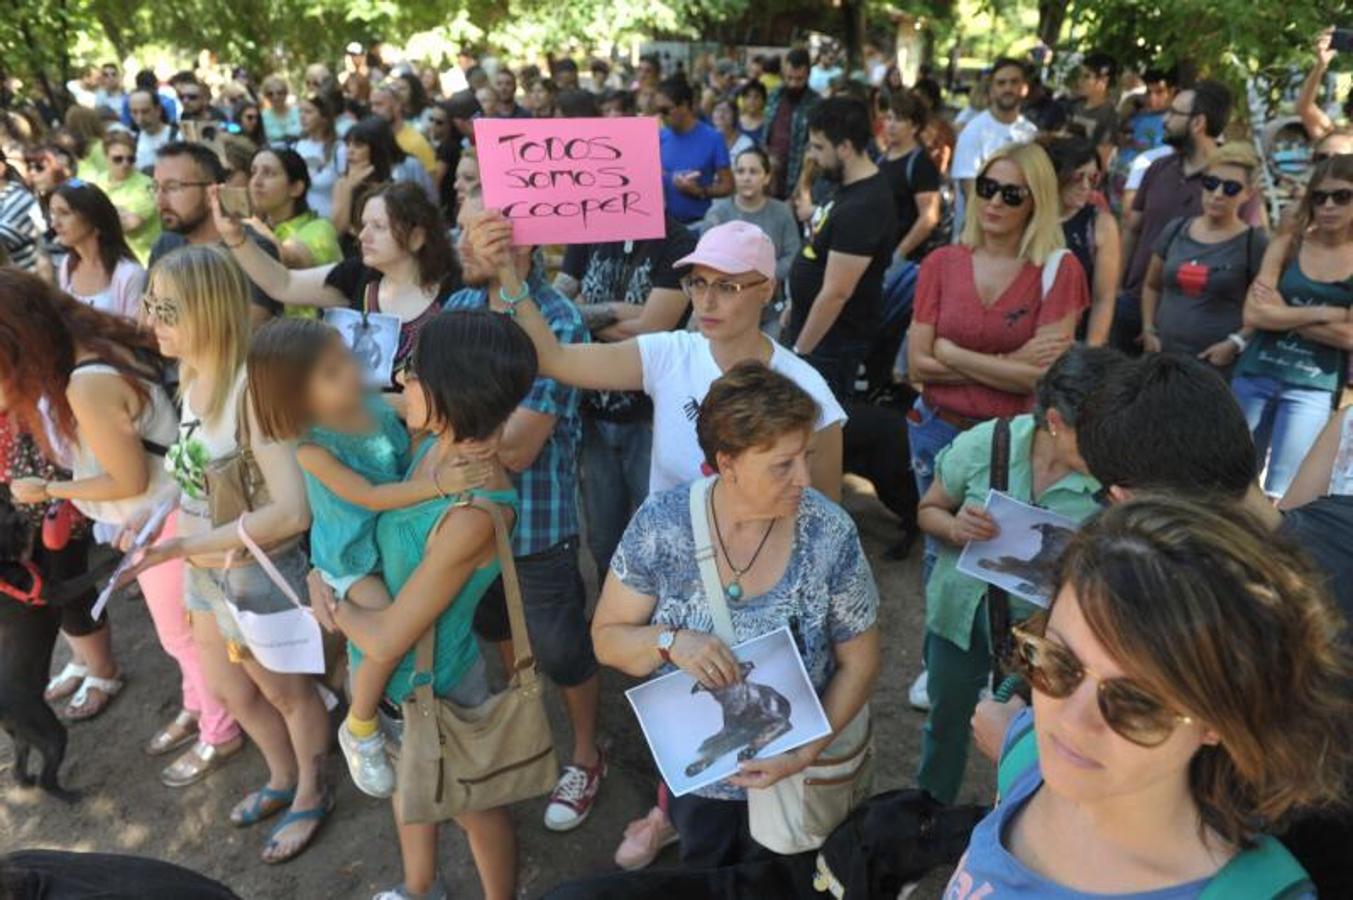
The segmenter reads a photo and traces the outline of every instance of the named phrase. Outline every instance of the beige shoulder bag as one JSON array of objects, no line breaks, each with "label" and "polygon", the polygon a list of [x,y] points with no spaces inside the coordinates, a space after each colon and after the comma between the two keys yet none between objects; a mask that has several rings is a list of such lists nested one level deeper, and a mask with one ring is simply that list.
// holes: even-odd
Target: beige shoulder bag
[{"label": "beige shoulder bag", "polygon": [[413,693],[403,702],[404,735],[397,767],[401,819],[411,823],[442,822],[463,813],[499,807],[550,792],[559,774],[539,678],[532,653],[508,531],[499,505],[481,498],[468,497],[447,507],[472,506],[488,514],[493,523],[515,655],[514,669],[508,687],[476,708],[466,708],[434,695],[435,622],[416,644]]},{"label": "beige shoulder bag", "polygon": [[[871,796],[873,772],[873,743],[868,704],[841,730],[813,764],[765,789],[747,790],[750,832],[754,840],[777,853],[793,854],[818,848],[858,803]],[[709,495],[715,477],[697,480],[691,484],[690,511],[697,560],[716,635],[731,648],[736,642],[712,544],[708,516]]]}]

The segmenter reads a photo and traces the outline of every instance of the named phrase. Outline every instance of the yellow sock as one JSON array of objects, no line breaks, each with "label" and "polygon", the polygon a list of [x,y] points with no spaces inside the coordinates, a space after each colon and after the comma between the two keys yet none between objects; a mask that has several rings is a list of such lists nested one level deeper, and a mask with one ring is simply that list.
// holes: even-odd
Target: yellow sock
[{"label": "yellow sock", "polygon": [[346,720],[346,726],[350,733],[355,737],[361,739],[369,737],[375,734],[378,728],[378,718],[374,717],[370,719],[360,719],[350,712]]}]

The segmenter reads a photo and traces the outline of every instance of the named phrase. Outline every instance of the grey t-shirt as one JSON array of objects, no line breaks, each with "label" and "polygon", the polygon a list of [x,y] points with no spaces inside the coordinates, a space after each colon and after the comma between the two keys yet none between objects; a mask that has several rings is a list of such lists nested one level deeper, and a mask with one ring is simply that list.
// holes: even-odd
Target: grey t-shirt
[{"label": "grey t-shirt", "polygon": [[702,233],[718,225],[737,220],[749,222],[758,226],[771,238],[776,250],[777,261],[776,276],[782,285],[787,278],[794,259],[801,248],[801,239],[798,225],[787,203],[772,198],[757,212],[748,212],[737,206],[732,197],[716,200],[696,228]]},{"label": "grey t-shirt", "polygon": [[1156,326],[1163,350],[1193,356],[1242,328],[1243,303],[1249,284],[1258,271],[1267,243],[1267,236],[1254,227],[1228,240],[1211,244],[1196,241],[1189,234],[1189,218],[1180,218],[1166,224],[1152,251],[1164,260],[1161,294],[1156,317]]}]

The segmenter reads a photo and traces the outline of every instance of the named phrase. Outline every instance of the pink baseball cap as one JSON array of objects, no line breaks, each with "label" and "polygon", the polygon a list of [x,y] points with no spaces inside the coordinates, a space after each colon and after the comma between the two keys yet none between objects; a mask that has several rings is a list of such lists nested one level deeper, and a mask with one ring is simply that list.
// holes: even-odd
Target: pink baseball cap
[{"label": "pink baseball cap", "polygon": [[736,220],[716,226],[703,234],[693,252],[676,262],[673,266],[703,265],[725,274],[734,275],[753,271],[773,280],[776,274],[776,255],[773,241],[760,227],[748,222]]}]

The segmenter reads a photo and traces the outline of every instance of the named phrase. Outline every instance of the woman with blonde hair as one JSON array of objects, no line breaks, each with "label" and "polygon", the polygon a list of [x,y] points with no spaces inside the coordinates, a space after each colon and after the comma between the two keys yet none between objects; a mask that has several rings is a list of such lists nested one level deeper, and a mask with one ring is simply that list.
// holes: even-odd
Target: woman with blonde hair
[{"label": "woman with blonde hair", "polygon": [[1142,287],[1142,347],[1149,352],[1171,352],[1195,356],[1212,365],[1226,377],[1255,330],[1243,324],[1243,305],[1251,281],[1257,274],[1267,246],[1267,235],[1240,219],[1240,209],[1254,195],[1260,161],[1248,142],[1231,142],[1215,150],[1202,173],[1202,215],[1172,220],[1160,233]]},{"label": "woman with blonde hair", "polygon": [[1258,330],[1236,366],[1232,388],[1246,416],[1262,464],[1268,459],[1263,489],[1273,498],[1282,498],[1327,421],[1346,374],[1347,355],[1353,343],[1353,155],[1335,155],[1316,165],[1298,209],[1292,232],[1274,237],[1243,306],[1244,324]]},{"label": "woman with blonde hair", "polygon": [[1283,827],[1292,812],[1346,804],[1353,749],[1353,704],[1347,688],[1353,672],[1341,635],[1346,626],[1302,557],[1249,519],[1171,499],[1150,498],[1112,507],[1082,527],[1061,561],[1059,590],[1048,611],[1015,629],[1014,664],[1032,687],[1032,713],[1021,711],[1007,728],[999,768],[1000,804],[974,831],[968,851],[949,884],[949,895],[965,895],[974,885],[1001,897],[1110,896],[1125,898],[1222,897],[1249,900],[1316,896],[1306,870],[1269,834]]},{"label": "woman with blonde hair", "polygon": [[[312,677],[270,670],[257,658],[240,626],[237,610],[263,616],[292,610],[304,588],[308,562],[299,542],[311,523],[303,479],[292,444],[262,439],[253,405],[248,402],[245,365],[250,337],[250,282],[238,264],[217,247],[201,245],[180,248],[158,262],[151,274],[143,309],[164,357],[180,359],[182,410],[177,439],[165,458],[179,501],[178,534],[145,550],[132,569],[133,576],[172,559],[187,559],[185,603],[208,686],[261,751],[268,769],[268,782],[235,805],[229,820],[241,828],[286,811],[263,848],[262,859],[269,863],[286,862],[306,849],[333,803],[322,781],[322,764],[328,750],[328,717]],[[268,502],[230,522],[214,523],[207,474],[216,463],[235,457],[266,485]],[[144,522],[128,520],[123,537],[136,533]],[[203,755],[223,752],[212,747]]]},{"label": "woman with blonde hair", "polygon": [[268,144],[288,143],[301,137],[303,133],[300,120],[299,106],[290,102],[290,92],[286,81],[281,75],[273,74],[263,80],[261,92],[265,102],[260,110],[263,130]]}]

